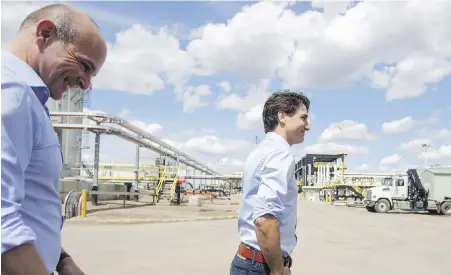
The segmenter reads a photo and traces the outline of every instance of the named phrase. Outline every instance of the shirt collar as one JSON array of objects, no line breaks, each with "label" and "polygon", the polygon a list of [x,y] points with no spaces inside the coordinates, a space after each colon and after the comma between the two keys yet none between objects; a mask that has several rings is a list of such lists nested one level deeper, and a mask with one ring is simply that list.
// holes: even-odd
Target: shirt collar
[{"label": "shirt collar", "polygon": [[278,141],[279,142],[284,145],[291,150],[292,147],[289,144],[283,137],[278,134],[274,132],[269,132],[266,134],[266,138]]},{"label": "shirt collar", "polygon": [[50,92],[38,74],[26,63],[11,53],[6,51],[2,50],[2,64],[7,64],[6,66],[10,68],[24,83],[31,87],[37,97],[43,106],[45,105],[50,96]]}]

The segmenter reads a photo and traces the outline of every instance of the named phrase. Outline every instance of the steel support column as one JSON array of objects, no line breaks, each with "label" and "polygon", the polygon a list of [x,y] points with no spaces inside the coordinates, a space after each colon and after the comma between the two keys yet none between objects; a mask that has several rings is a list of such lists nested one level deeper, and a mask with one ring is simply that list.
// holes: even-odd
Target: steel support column
[{"label": "steel support column", "polygon": [[[98,179],[99,165],[99,159],[100,139],[100,132],[96,132],[95,135],[95,141],[94,160],[94,165],[93,182],[92,191],[98,191],[99,189]],[[93,205],[97,205],[98,201],[98,195],[94,194],[92,196],[92,203]]]},{"label": "steel support column", "polygon": [[[135,167],[135,188],[134,192],[137,193],[139,193],[138,187],[139,183],[139,171],[140,153],[140,146],[138,143],[136,146]],[[136,202],[139,201],[139,196],[140,195],[136,194],[134,195],[134,199]]]}]

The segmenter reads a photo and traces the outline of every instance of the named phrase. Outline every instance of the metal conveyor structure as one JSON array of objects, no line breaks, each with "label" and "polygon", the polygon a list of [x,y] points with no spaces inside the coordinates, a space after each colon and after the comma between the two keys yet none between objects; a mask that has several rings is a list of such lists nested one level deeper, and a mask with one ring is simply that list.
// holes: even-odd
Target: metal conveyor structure
[{"label": "metal conveyor structure", "polygon": [[[192,167],[209,175],[220,175],[220,174],[198,161],[170,145],[162,141],[158,138],[119,117],[101,113],[91,112],[52,112],[49,116],[56,117],[80,117],[89,119],[95,122],[98,125],[82,124],[53,123],[54,128],[61,129],[86,130],[95,133],[97,138],[97,134],[110,134],[119,136],[124,139],[151,150],[172,158],[188,166]],[[103,123],[109,123],[124,128],[124,129],[108,125],[109,126],[101,125]],[[130,130],[133,133],[129,133],[124,130]],[[96,148],[98,145],[96,140],[96,142]]]},{"label": "metal conveyor structure", "polygon": [[99,160],[100,134],[116,135],[137,145],[135,167],[135,183],[137,189],[139,182],[139,150],[141,147],[149,149],[160,154],[171,158],[177,161],[177,166],[180,162],[184,164],[188,167],[191,167],[212,177],[222,178],[220,174],[198,161],[149,133],[130,123],[119,117],[102,113],[94,112],[51,112],[50,117],[72,117],[85,118],[95,122],[95,124],[75,123],[63,123],[53,122],[54,129],[85,130],[95,134],[94,162],[93,183],[92,191],[97,191],[99,184]]}]

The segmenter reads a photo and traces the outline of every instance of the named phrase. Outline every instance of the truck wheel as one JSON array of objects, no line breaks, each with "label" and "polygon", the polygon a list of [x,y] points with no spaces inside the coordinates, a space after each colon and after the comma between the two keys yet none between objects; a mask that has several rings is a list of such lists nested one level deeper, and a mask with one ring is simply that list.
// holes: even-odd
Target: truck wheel
[{"label": "truck wheel", "polygon": [[370,212],[375,212],[375,208],[374,207],[366,206],[366,210]]},{"label": "truck wheel", "polygon": [[384,199],[380,199],[376,204],[375,207],[375,211],[378,213],[387,213],[390,209],[390,204],[388,200]]},{"label": "truck wheel", "polygon": [[451,201],[446,201],[441,204],[441,213],[444,215],[451,215]]}]

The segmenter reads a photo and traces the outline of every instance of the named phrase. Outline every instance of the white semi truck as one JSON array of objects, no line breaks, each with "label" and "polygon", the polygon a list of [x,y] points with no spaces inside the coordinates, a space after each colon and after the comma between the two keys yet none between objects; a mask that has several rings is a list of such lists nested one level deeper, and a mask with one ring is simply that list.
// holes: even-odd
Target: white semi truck
[{"label": "white semi truck", "polygon": [[384,178],[380,187],[374,187],[366,190],[364,202],[366,209],[370,212],[386,213],[391,210],[426,211],[433,214],[451,215],[451,167],[438,167],[434,168],[409,169],[406,175],[402,175]]}]

